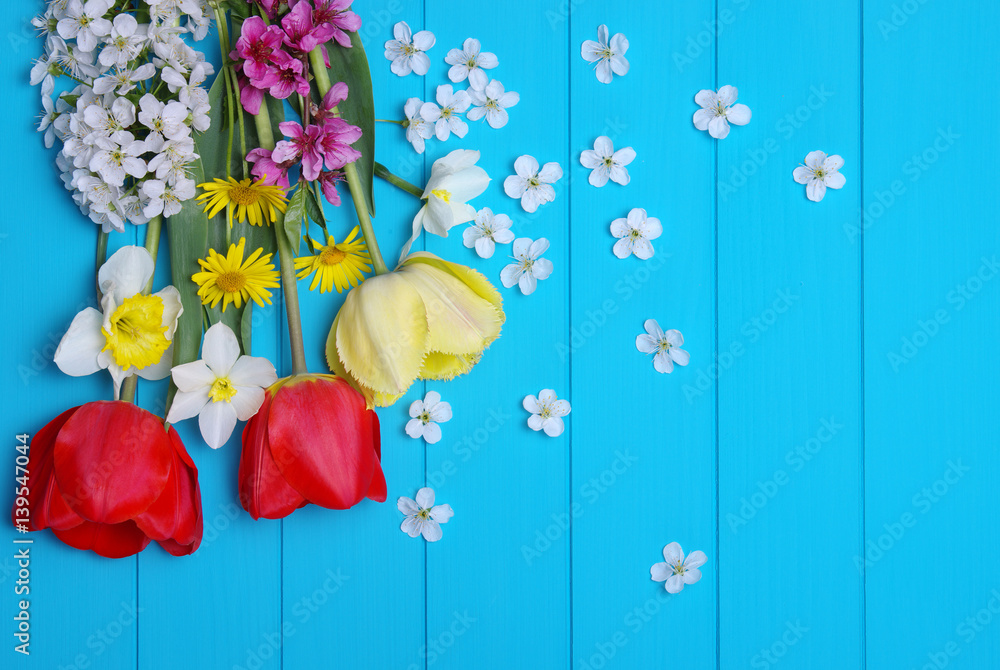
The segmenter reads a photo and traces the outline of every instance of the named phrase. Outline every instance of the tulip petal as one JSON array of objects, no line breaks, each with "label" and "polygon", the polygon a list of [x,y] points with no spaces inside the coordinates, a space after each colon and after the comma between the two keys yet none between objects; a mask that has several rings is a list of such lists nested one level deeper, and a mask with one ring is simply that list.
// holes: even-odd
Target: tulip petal
[{"label": "tulip petal", "polygon": [[471,289],[478,295],[494,305],[498,312],[502,324],[505,318],[502,308],[502,298],[499,292],[482,273],[463,265],[446,261],[428,252],[415,252],[406,259],[404,265],[423,263],[433,266],[454,276]]},{"label": "tulip petal", "polygon": [[471,290],[457,278],[428,264],[420,263],[405,266],[397,272],[406,277],[422,298],[427,316],[430,349],[449,354],[475,354],[481,352],[485,346],[499,335],[502,323],[495,307]]},{"label": "tulip petal", "polygon": [[65,544],[81,550],[90,550],[106,558],[121,558],[140,553],[151,541],[137,526],[132,520],[114,524],[104,524],[85,521],[79,525],[67,530],[53,529],[53,533]]},{"label": "tulip petal", "polygon": [[435,351],[428,354],[418,376],[422,380],[434,380],[447,381],[470,371],[480,358],[478,354],[461,355],[447,354]]},{"label": "tulip petal", "polygon": [[257,414],[247,423],[243,433],[243,447],[238,472],[239,495],[242,505],[255,520],[262,517],[272,519],[282,518],[306,504],[307,500],[286,482],[273,459],[268,439],[268,423],[272,398],[275,391],[283,385],[285,380],[281,380],[266,391],[264,402]]},{"label": "tulip petal", "polygon": [[310,502],[331,509],[347,509],[358,503],[370,489],[376,463],[372,419],[374,412],[366,408],[363,398],[343,380],[334,376],[302,375],[287,382],[273,397],[267,430],[271,451],[278,468],[288,483]]},{"label": "tulip petal", "polygon": [[196,469],[176,431],[171,426],[168,437],[172,448],[172,459],[171,476],[160,497],[144,512],[135,518],[136,525],[150,538],[159,542],[174,540],[178,545],[189,546],[191,553],[201,542],[201,501]]},{"label": "tulip petal", "polygon": [[83,523],[83,519],[70,509],[59,491],[53,472],[53,462],[52,455],[56,437],[65,423],[79,408],[75,407],[62,413],[50,422],[33,437],[29,451],[27,507],[30,513],[30,518],[18,517],[12,510],[12,517],[15,524],[27,521],[29,530],[42,530],[50,527],[63,529],[67,529]]},{"label": "tulip petal", "polygon": [[81,407],[64,425],[57,436],[54,448],[54,469],[59,488],[70,507],[85,520],[108,524],[118,524],[138,516],[158,498],[167,482],[171,465],[171,448],[163,424],[152,414],[130,403],[101,401],[89,403]]},{"label": "tulip petal", "polygon": [[[397,272],[372,277],[348,293],[331,333],[338,356],[349,374],[361,384],[375,391],[390,394],[404,393],[416,378],[429,347],[428,323],[424,304],[417,290]],[[330,340],[326,351],[330,359]]]}]

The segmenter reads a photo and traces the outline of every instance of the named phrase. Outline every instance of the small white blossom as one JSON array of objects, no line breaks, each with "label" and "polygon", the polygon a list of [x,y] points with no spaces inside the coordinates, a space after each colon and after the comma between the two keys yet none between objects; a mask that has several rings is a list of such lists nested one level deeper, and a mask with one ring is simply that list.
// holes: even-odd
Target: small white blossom
[{"label": "small white blossom", "polygon": [[751,110],[744,104],[735,104],[738,93],[737,87],[727,85],[720,88],[717,93],[711,90],[701,90],[695,97],[695,102],[702,108],[695,112],[693,119],[695,127],[699,130],[707,130],[712,137],[718,139],[724,139],[730,132],[730,123],[738,125],[746,125],[751,119]]},{"label": "small white blossom", "polygon": [[136,83],[150,79],[156,74],[155,66],[150,63],[146,63],[134,69],[116,69],[95,80],[93,85],[95,93],[102,95],[113,91],[118,95],[124,95],[136,88]]},{"label": "small white blossom", "polygon": [[422,103],[418,98],[414,97],[408,99],[404,107],[404,113],[406,117],[406,138],[412,145],[417,153],[423,153],[425,149],[425,140],[431,138],[434,134],[434,126],[426,121],[421,114]]},{"label": "small white blossom", "polygon": [[793,172],[794,180],[798,183],[807,185],[806,193],[809,200],[816,202],[821,201],[825,195],[827,188],[840,189],[846,184],[846,178],[838,171],[844,164],[843,158],[838,155],[827,156],[823,151],[812,151],[806,156],[804,165],[797,167]]},{"label": "small white blossom", "polygon": [[594,150],[586,150],[581,153],[580,162],[584,167],[592,170],[588,180],[590,184],[597,187],[604,186],[610,180],[621,185],[628,185],[630,177],[626,167],[635,159],[636,154],[632,147],[628,147],[615,151],[611,139],[606,136],[600,136],[594,141]]},{"label": "small white blossom", "polygon": [[454,49],[450,50],[444,61],[452,66],[449,70],[448,77],[452,82],[457,83],[467,79],[473,89],[484,89],[488,82],[488,76],[484,70],[497,67],[498,60],[495,54],[488,52],[481,52],[480,40],[469,38],[463,42],[463,49]]},{"label": "small white blossom", "polygon": [[550,389],[543,389],[538,396],[530,395],[526,396],[523,401],[523,408],[532,414],[528,419],[528,426],[534,431],[544,431],[547,436],[555,438],[564,432],[565,426],[562,418],[570,413],[571,407],[569,401],[557,399],[556,393]]},{"label": "small white blossom", "polygon": [[562,169],[557,162],[546,163],[539,171],[539,165],[536,159],[529,155],[522,155],[514,162],[515,174],[507,177],[504,183],[504,190],[507,195],[515,199],[519,198],[523,209],[529,213],[534,213],[540,205],[555,200],[555,191],[552,185],[562,177],[563,173]]},{"label": "small white blossom", "polygon": [[426,74],[430,66],[429,58],[425,52],[435,45],[435,37],[431,32],[424,30],[412,34],[410,28],[406,22],[401,21],[395,24],[393,32],[395,40],[385,41],[385,57],[391,61],[391,71],[398,76],[405,76],[413,72],[421,76]]},{"label": "small white blossom", "polygon": [[474,121],[480,120],[485,116],[488,124],[493,128],[500,128],[506,125],[509,119],[506,109],[519,103],[519,94],[515,92],[505,92],[503,84],[496,80],[492,80],[481,90],[473,88],[467,91],[474,107],[467,114],[468,119]]},{"label": "small white blossom", "polygon": [[435,498],[434,490],[424,486],[416,493],[416,500],[405,497],[398,498],[397,507],[406,517],[401,525],[401,530],[413,538],[421,534],[426,541],[433,542],[440,540],[443,534],[439,524],[447,523],[455,514],[449,504],[434,506]]},{"label": "small white blossom", "polygon": [[182,179],[172,186],[167,182],[156,179],[147,179],[142,184],[142,193],[149,200],[143,209],[144,217],[151,218],[161,214],[167,217],[173,216],[181,211],[183,202],[195,197],[196,188],[195,181],[191,179]]},{"label": "small white blossom", "polygon": [[608,39],[609,32],[607,26],[602,24],[598,29],[598,41],[587,40],[582,43],[581,54],[584,59],[591,63],[596,63],[595,69],[597,78],[601,83],[610,84],[615,74],[622,76],[628,73],[630,65],[624,55],[630,45],[624,34],[618,33]]},{"label": "small white blossom", "polygon": [[693,584],[699,581],[702,575],[699,569],[707,560],[707,556],[701,551],[694,551],[685,558],[681,546],[676,541],[664,546],[663,552],[664,562],[654,564],[650,569],[651,580],[658,582],[665,582],[664,586],[667,592],[674,594],[679,593],[687,585]]},{"label": "small white blossom", "polygon": [[51,97],[46,95],[42,97],[43,112],[40,117],[40,121],[37,130],[44,133],[44,143],[46,148],[50,148],[54,145],[56,127],[55,123],[61,114],[55,108],[54,104]]},{"label": "small white blossom", "polygon": [[641,208],[634,208],[628,213],[627,218],[619,218],[614,220],[611,225],[611,233],[619,240],[614,244],[613,251],[616,257],[623,259],[632,254],[643,260],[647,260],[654,255],[654,250],[650,240],[656,239],[662,235],[662,225],[658,218],[648,217],[646,211]]},{"label": "small white blossom", "polygon": [[408,436],[415,439],[422,437],[429,444],[435,444],[441,440],[442,434],[439,424],[449,421],[452,417],[452,410],[449,403],[441,401],[441,395],[434,391],[428,391],[423,400],[416,400],[409,406],[409,414],[410,418],[405,427],[405,431]]},{"label": "small white blossom", "polygon": [[145,43],[145,26],[140,27],[135,18],[131,14],[123,13],[114,18],[108,40],[98,57],[99,62],[106,67],[113,66],[124,69],[128,62],[136,58]]},{"label": "small white blossom", "polygon": [[59,35],[64,39],[71,39],[75,38],[80,49],[86,52],[93,52],[98,44],[98,37],[109,36],[113,23],[101,17],[114,5],[113,0],[88,0],[84,3],[79,0],[69,0],[65,13],[65,17],[58,21],[57,28]]},{"label": "small white blossom", "polygon": [[690,353],[679,348],[684,342],[682,334],[676,330],[663,331],[655,319],[647,319],[644,324],[645,334],[638,335],[636,339],[636,348],[641,352],[647,354],[654,354],[654,367],[657,372],[664,373],[669,373],[673,371],[674,363],[681,366],[689,365]]},{"label": "small white blossom", "polygon": [[508,244],[514,240],[514,235],[510,228],[512,224],[510,217],[504,214],[494,214],[490,208],[484,206],[476,215],[474,224],[467,227],[463,233],[463,243],[468,248],[473,248],[480,257],[485,259],[493,257],[496,244]]},{"label": "small white blossom", "polygon": [[543,280],[549,277],[553,269],[553,262],[540,257],[549,247],[549,241],[545,238],[540,238],[534,241],[529,238],[516,238],[513,243],[513,257],[517,262],[505,266],[501,272],[501,281],[505,288],[510,288],[517,284],[524,295],[529,295],[535,291],[538,280]]},{"label": "small white blossom", "polygon": [[468,110],[471,104],[469,96],[465,90],[453,91],[452,85],[439,85],[436,91],[436,104],[429,102],[423,103],[420,109],[420,116],[429,123],[434,124],[435,133],[438,140],[445,141],[453,131],[460,139],[464,137],[468,130],[467,124],[461,119],[460,115]]},{"label": "small white blossom", "polygon": [[146,151],[144,142],[135,139],[129,131],[123,131],[112,138],[100,136],[96,138],[97,150],[90,162],[89,166],[92,171],[97,173],[110,184],[114,186],[122,186],[127,175],[137,178],[144,177],[147,173],[147,163],[139,156]]}]

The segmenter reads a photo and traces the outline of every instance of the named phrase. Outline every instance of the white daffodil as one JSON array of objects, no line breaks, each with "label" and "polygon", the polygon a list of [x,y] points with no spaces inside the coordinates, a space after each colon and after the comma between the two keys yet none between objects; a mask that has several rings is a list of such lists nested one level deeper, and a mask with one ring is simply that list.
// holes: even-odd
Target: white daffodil
[{"label": "white daffodil", "polygon": [[385,49],[384,55],[391,63],[391,71],[398,76],[405,76],[413,72],[421,76],[426,74],[430,66],[429,58],[425,52],[435,45],[435,36],[430,32],[425,30],[412,34],[411,29],[406,22],[401,21],[395,24],[393,31],[395,40],[386,41],[384,45]]},{"label": "white daffodil", "polygon": [[673,542],[664,547],[663,552],[664,562],[654,564],[650,569],[651,580],[658,582],[665,582],[664,586],[667,592],[674,594],[679,593],[687,585],[693,584],[699,581],[702,575],[699,569],[707,560],[707,556],[699,550],[690,553],[686,559],[679,543]]},{"label": "white daffodil", "polygon": [[410,418],[405,427],[405,431],[408,436],[415,439],[422,437],[429,444],[434,444],[440,441],[442,434],[439,424],[449,421],[452,417],[452,410],[449,403],[441,401],[441,395],[434,391],[429,391],[422,400],[416,400],[409,406],[409,414]]},{"label": "white daffodil", "polygon": [[638,335],[636,339],[636,346],[639,351],[646,354],[654,354],[654,367],[658,373],[671,373],[675,364],[682,366],[686,366],[691,358],[689,353],[679,348],[684,342],[682,334],[676,330],[663,331],[656,320],[648,318],[643,325],[647,333]]},{"label": "white daffodil", "polygon": [[658,218],[648,217],[646,211],[641,208],[634,208],[628,213],[627,218],[619,218],[614,220],[611,225],[611,233],[619,240],[614,244],[613,253],[622,260],[632,254],[643,260],[647,260],[653,256],[654,250],[650,241],[659,237],[662,233],[662,226]]},{"label": "white daffodil", "polygon": [[247,421],[257,413],[265,397],[264,389],[277,381],[275,367],[265,358],[241,355],[237,338],[229,326],[220,322],[210,327],[205,333],[202,349],[202,359],[174,367],[170,373],[178,390],[166,419],[169,424],[198,416],[201,436],[211,448],[216,449],[224,445],[232,434],[238,420]]},{"label": "white daffodil", "polygon": [[460,139],[464,137],[468,130],[468,125],[461,119],[460,114],[465,113],[468,109],[471,103],[469,96],[465,90],[453,91],[452,85],[439,85],[436,91],[436,104],[429,102],[424,103],[420,108],[420,116],[429,123],[434,124],[435,132],[437,139],[443,141],[447,140],[453,131]]},{"label": "white daffodil", "polygon": [[598,41],[587,40],[582,43],[581,54],[584,59],[591,63],[596,63],[595,69],[597,78],[601,83],[610,84],[614,75],[624,76],[629,70],[629,63],[624,55],[630,45],[624,34],[618,33],[608,39],[609,32],[607,26],[602,24],[598,29]]},{"label": "white daffodil", "polygon": [[746,125],[751,119],[751,109],[744,104],[735,104],[738,93],[738,88],[728,85],[720,88],[717,93],[711,90],[700,90],[695,97],[695,101],[702,109],[695,112],[693,119],[695,127],[699,130],[707,130],[712,137],[718,139],[724,139],[730,132],[730,123],[738,125]]},{"label": "white daffodil", "polygon": [[128,245],[116,251],[98,271],[98,282],[102,292],[101,310],[87,308],[77,314],[55,352],[54,360],[61,371],[72,376],[85,376],[106,368],[113,377],[116,399],[123,379],[134,374],[149,380],[159,380],[169,375],[172,356],[172,340],[179,316],[183,313],[179,292],[171,285],[152,295],[142,293],[154,270],[154,262],[146,248]]},{"label": "white daffodil", "polygon": [[425,149],[425,140],[429,139],[433,136],[435,131],[434,126],[426,121],[421,114],[422,101],[419,98],[413,97],[408,99],[404,106],[404,113],[406,117],[405,128],[406,126],[406,138],[412,145],[417,153],[423,153]]},{"label": "white daffodil", "polygon": [[474,121],[480,120],[485,116],[488,123],[492,128],[501,128],[508,123],[508,113],[506,109],[519,103],[519,94],[515,92],[505,92],[503,84],[496,80],[491,80],[483,89],[469,88],[468,93],[474,107],[466,113],[468,119]]},{"label": "white daffodil", "polygon": [[430,488],[424,487],[417,492],[415,500],[405,497],[398,498],[397,507],[406,517],[401,525],[401,530],[406,533],[412,538],[422,535],[427,542],[434,542],[440,540],[443,534],[439,524],[447,523],[452,517],[454,513],[450,505],[434,505],[435,499],[434,491]]},{"label": "white daffodil", "polygon": [[526,396],[523,401],[523,408],[532,414],[528,419],[528,426],[534,431],[543,431],[550,437],[557,437],[564,432],[565,426],[562,418],[570,413],[571,407],[569,401],[557,399],[556,393],[550,389],[543,389],[538,396],[530,395]]},{"label": "white daffodil", "polygon": [[562,177],[563,173],[562,169],[557,162],[546,163],[539,171],[539,165],[536,159],[529,155],[522,155],[514,162],[515,174],[506,178],[504,184],[504,190],[507,195],[515,199],[520,198],[522,207],[526,212],[534,213],[540,205],[555,200],[555,191],[552,185]]},{"label": "white daffodil", "polygon": [[843,158],[838,155],[827,156],[823,151],[812,151],[806,156],[804,165],[797,167],[793,172],[794,180],[798,183],[807,185],[806,193],[809,200],[816,202],[821,201],[825,195],[827,188],[840,189],[846,184],[846,178],[838,171],[844,164]]},{"label": "white daffodil", "polygon": [[463,243],[468,248],[474,248],[481,258],[491,258],[495,251],[495,244],[508,244],[514,240],[514,235],[510,228],[512,224],[511,219],[505,214],[494,214],[490,208],[484,206],[476,215],[474,224],[467,227],[463,233]]},{"label": "white daffodil", "polygon": [[517,284],[524,295],[529,295],[535,291],[538,280],[543,280],[549,277],[553,269],[552,261],[539,257],[549,248],[549,241],[545,238],[540,238],[534,241],[529,238],[519,238],[513,241],[513,256],[517,262],[505,266],[501,272],[501,282],[506,288],[510,288]]},{"label": "white daffodil", "polygon": [[634,149],[628,147],[615,151],[611,139],[606,136],[600,136],[594,141],[594,150],[586,150],[581,153],[580,162],[584,167],[592,170],[589,179],[590,184],[597,187],[604,186],[610,180],[621,185],[627,185],[631,179],[625,166],[629,165],[636,157]]},{"label": "white daffodil", "polygon": [[114,66],[120,68],[125,68],[128,62],[136,58],[146,41],[145,26],[140,26],[133,16],[123,12],[114,18],[109,37],[98,58],[99,62],[106,67]]},{"label": "white daffodil", "polygon": [[476,216],[476,209],[467,202],[484,192],[490,181],[488,174],[476,164],[480,157],[480,152],[471,150],[455,150],[434,162],[429,180],[421,197],[427,202],[414,217],[412,235],[403,248],[400,259],[404,258],[422,230],[446,238],[449,229],[458,224],[469,222]]},{"label": "white daffodil", "polygon": [[488,76],[484,70],[497,67],[498,60],[495,54],[488,52],[481,52],[481,45],[478,39],[468,38],[463,42],[463,49],[454,49],[450,50],[444,61],[453,66],[449,69],[448,78],[455,83],[461,82],[467,78],[472,88],[481,90],[485,88],[488,82]]}]

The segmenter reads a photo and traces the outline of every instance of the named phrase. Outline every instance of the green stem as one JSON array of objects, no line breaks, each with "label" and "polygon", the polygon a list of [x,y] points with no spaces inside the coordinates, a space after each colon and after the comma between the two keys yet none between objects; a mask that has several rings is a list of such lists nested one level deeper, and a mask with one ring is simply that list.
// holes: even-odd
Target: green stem
[{"label": "green stem", "polygon": [[[297,280],[294,264],[294,254],[284,229],[284,216],[280,211],[273,226],[279,254],[281,282],[287,317],[289,337],[293,366],[293,374],[303,374],[307,372],[297,288]],[[260,147],[266,150],[273,150],[275,145],[266,99],[254,119]]]},{"label": "green stem", "polygon": [[[242,175],[244,179],[248,177],[249,173],[249,167],[246,157],[249,151],[247,146],[245,130],[244,110],[240,98],[238,79],[235,75],[235,69],[236,65],[232,64],[234,74],[233,79],[236,108],[240,133],[242,164]],[[242,20],[232,17],[233,33],[237,34],[241,33],[242,25]],[[226,47],[231,51],[230,35],[227,30],[226,37]]]},{"label": "green stem", "polygon": [[413,195],[419,199],[423,199],[423,189],[395,175],[380,163],[375,162],[374,167],[374,175],[399,188],[404,191]]},{"label": "green stem", "polygon": [[133,374],[123,380],[120,390],[119,400],[130,403],[134,403],[136,394],[138,375],[133,373]]},{"label": "green stem", "polygon": [[[214,10],[219,34],[222,63],[222,74],[224,78],[226,89],[228,120],[228,134],[226,160],[226,178],[231,177],[231,164],[235,125],[234,105],[239,103],[238,86],[235,81],[235,77],[227,63],[229,59],[228,36],[225,14],[217,5]],[[233,97],[233,90],[237,91],[235,103]]]},{"label": "green stem", "polygon": [[398,120],[376,119],[373,120],[377,122],[390,123],[400,125],[404,125],[404,121]]},{"label": "green stem", "polygon": [[[147,225],[145,247],[152,258],[155,268],[161,234],[162,222],[162,216],[159,215],[152,218]],[[153,282],[153,277],[151,276],[144,290],[145,295],[151,293]]]},{"label": "green stem", "polygon": [[101,229],[98,235],[96,251],[96,264],[95,277],[97,300],[99,304],[103,299],[103,294],[100,285],[100,281],[96,279],[100,269],[107,260],[107,250],[109,234]]},{"label": "green stem", "polygon": [[[344,168],[344,173],[354,205],[358,219],[376,275],[387,274],[389,270],[382,257],[373,228],[359,173],[355,163],[349,163]],[[320,46],[309,53],[311,66],[321,100],[325,96],[331,87],[331,83]],[[331,112],[339,118],[339,112],[336,107]]]}]

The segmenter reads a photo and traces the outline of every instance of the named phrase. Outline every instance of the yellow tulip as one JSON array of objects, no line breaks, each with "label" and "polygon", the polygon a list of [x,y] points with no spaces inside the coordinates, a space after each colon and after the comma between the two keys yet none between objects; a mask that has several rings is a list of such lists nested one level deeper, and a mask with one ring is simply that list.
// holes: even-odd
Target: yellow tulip
[{"label": "yellow tulip", "polygon": [[430,253],[417,252],[407,256],[393,272],[372,277],[350,291],[332,326],[326,345],[327,362],[334,373],[346,379],[364,395],[369,406],[391,406],[417,379],[448,380],[471,370],[490,343],[498,337],[505,318],[499,293],[482,274],[465,266],[445,261]]}]

